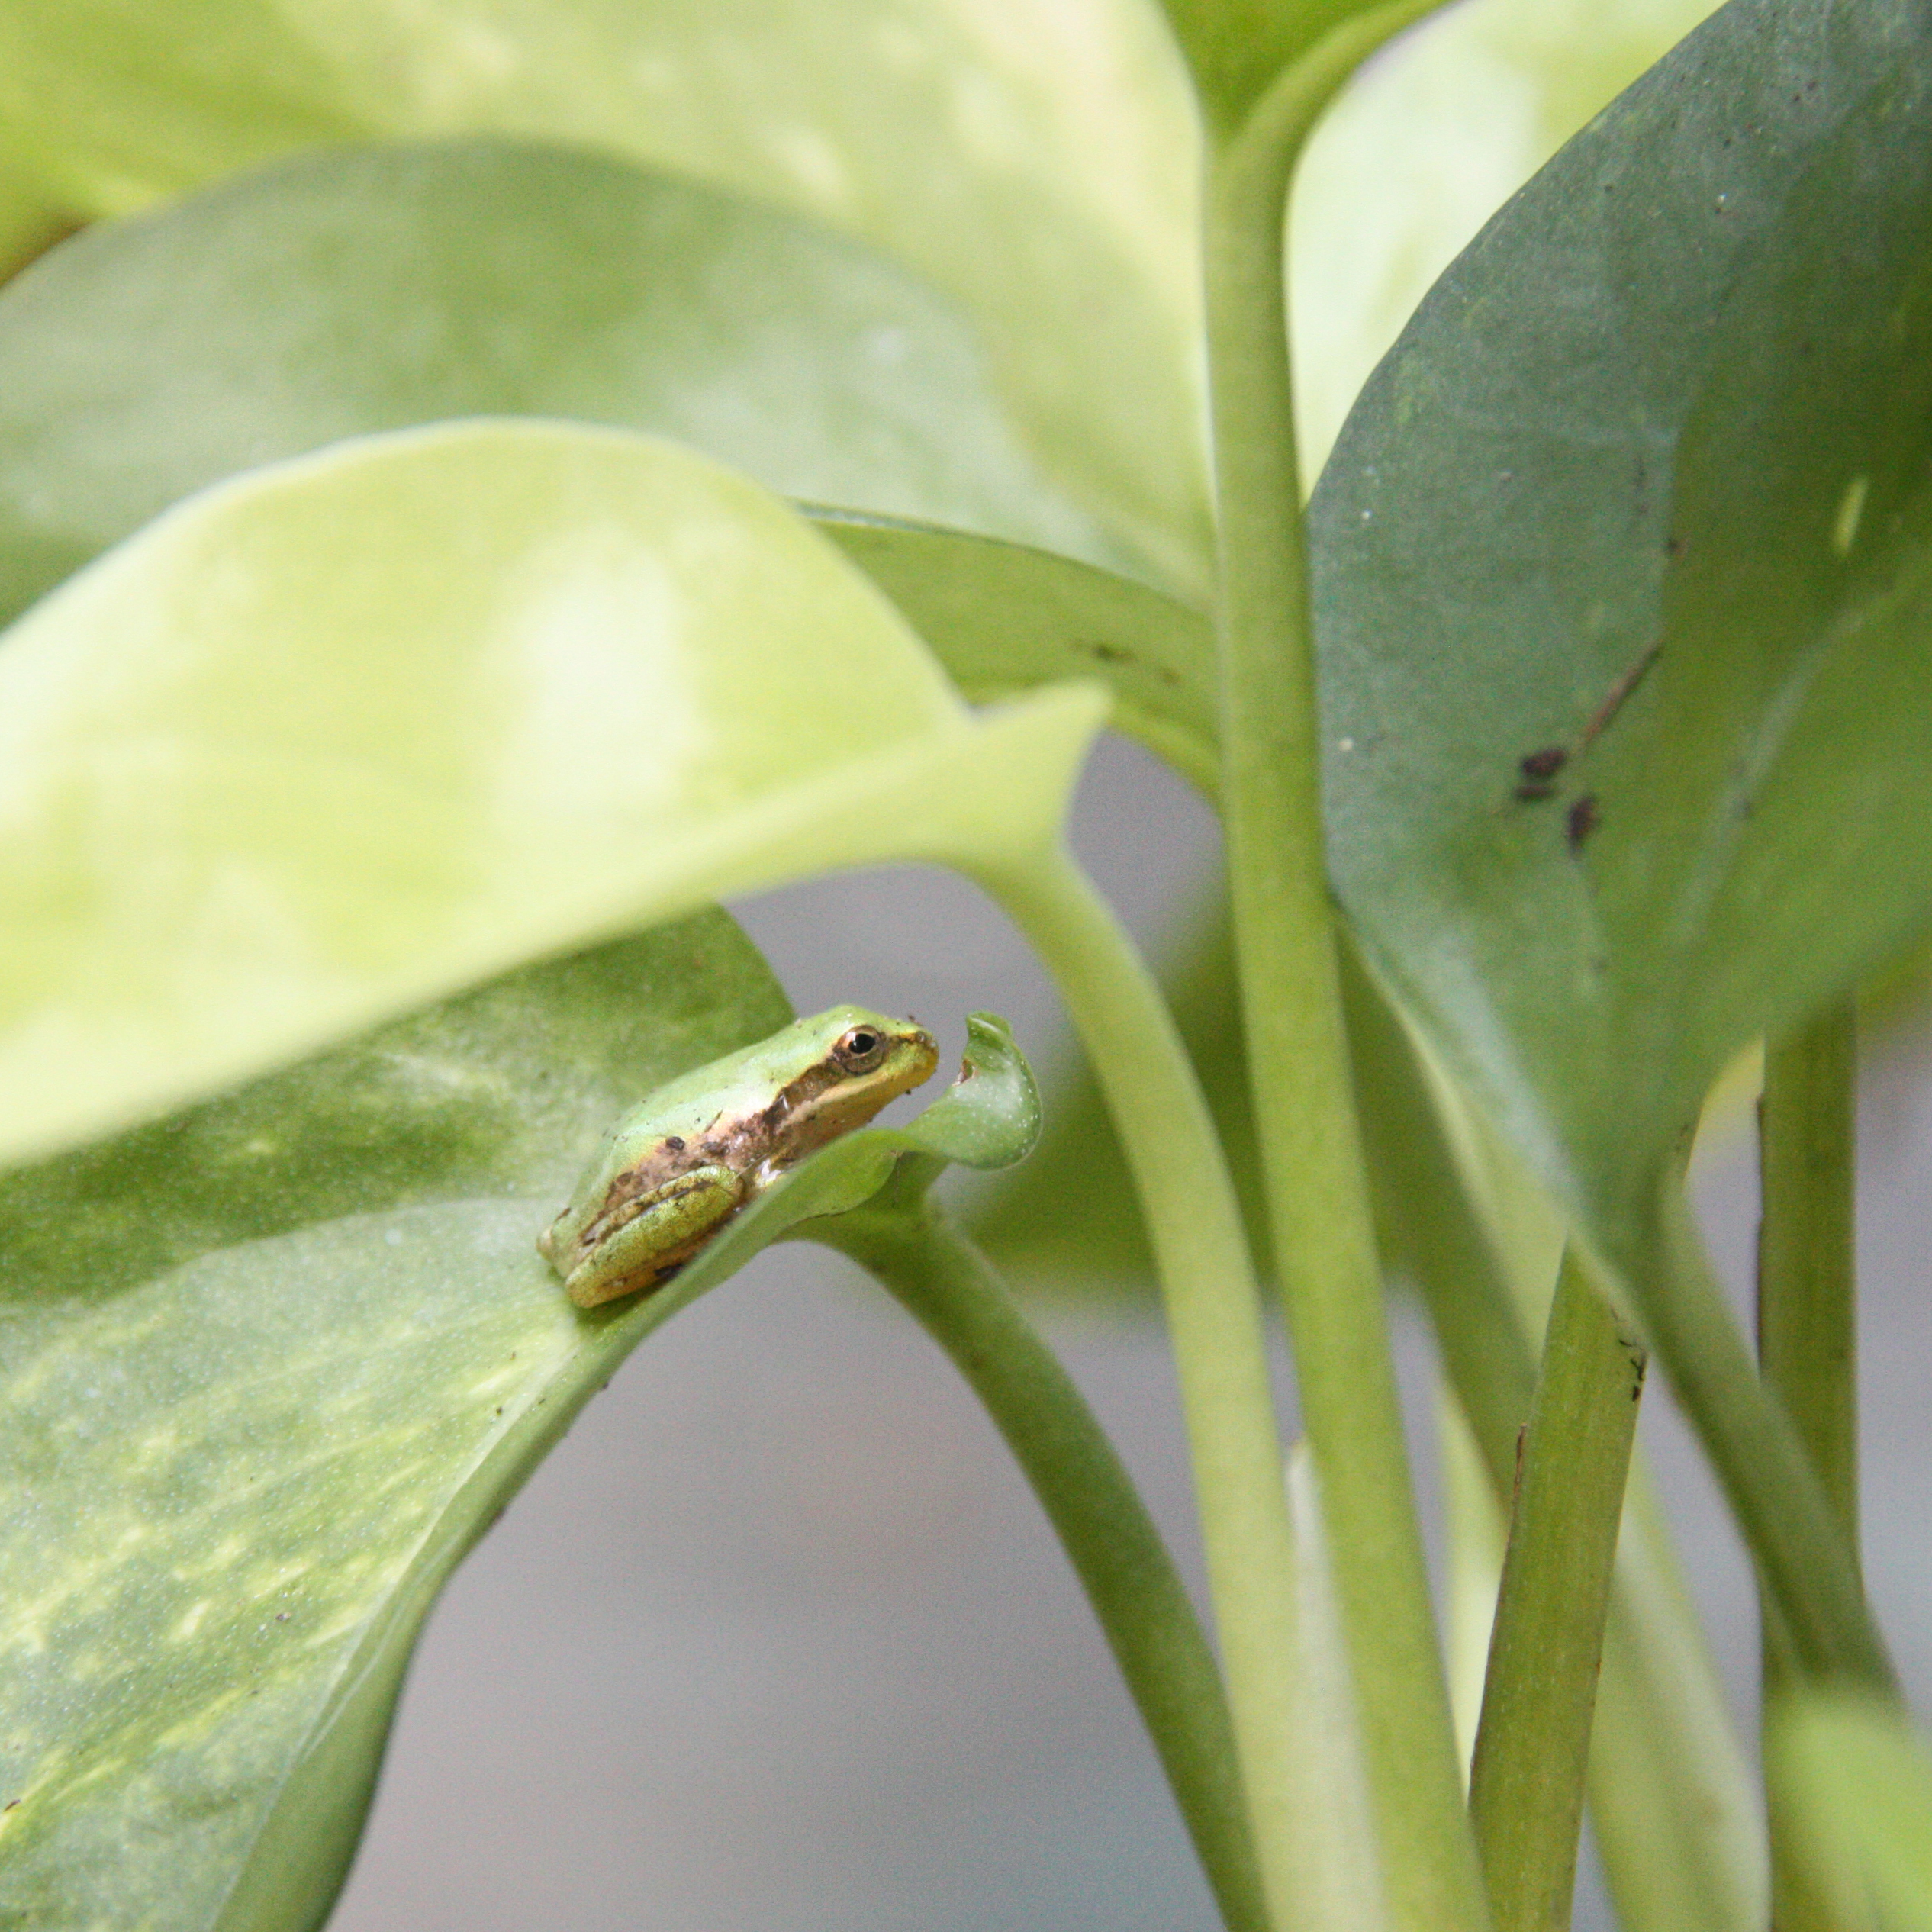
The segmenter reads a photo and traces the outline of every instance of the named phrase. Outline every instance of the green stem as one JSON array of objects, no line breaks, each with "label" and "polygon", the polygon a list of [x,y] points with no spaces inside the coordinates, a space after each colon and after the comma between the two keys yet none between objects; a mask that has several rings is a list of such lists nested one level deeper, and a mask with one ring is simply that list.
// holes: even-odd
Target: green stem
[{"label": "green stem", "polygon": [[[1759,1124],[1762,1202],[1757,1269],[1757,1340],[1761,1374],[1782,1402],[1823,1489],[1854,1567],[1858,1561],[1854,1236],[1856,1027],[1853,1003],[1847,999],[1783,1043],[1767,1045]],[[1775,1806],[1770,1808],[1774,1926],[1779,1932],[1822,1932],[1830,1919],[1805,1883]],[[1779,1618],[1769,1602],[1761,1605],[1764,1687],[1767,1699],[1788,1682],[1792,1673]]]},{"label": "green stem", "polygon": [[1642,1348],[1624,1332],[1572,1249],[1559,1274],[1521,1463],[1494,1624],[1470,1780],[1470,1809],[1498,1932],[1563,1932],[1570,1921],[1592,1718],[1616,1548],[1646,1359]]},{"label": "green stem", "polygon": [[1312,1923],[1304,1905],[1316,1893],[1310,1847],[1297,1808],[1293,1744],[1301,1719],[1294,1661],[1294,1563],[1278,1425],[1269,1385],[1260,1298],[1225,1161],[1197,1083],[1157,985],[1091,884],[1061,849],[979,869],[977,876],[1026,934],[1055,977],[1105,1095],[1137,1187],[1163,1288],[1193,1466],[1203,1542],[1250,1820],[1274,1925],[1298,1929]]},{"label": "green stem", "polygon": [[[1538,1369],[1528,1315],[1521,1312],[1462,1176],[1418,1053],[1399,1016],[1377,989],[1351,946],[1341,951],[1344,1008],[1369,1160],[1377,1237],[1386,1272],[1412,1283],[1427,1307],[1443,1369],[1473,1429],[1505,1512],[1513,1486],[1516,1438],[1533,1401]],[[1547,1304],[1533,1319],[1547,1323]]]},{"label": "green stem", "polygon": [[1764,1387],[1737,1325],[1711,1275],[1679,1186],[1666,1183],[1661,1227],[1631,1265],[1650,1340],[1711,1460],[1757,1567],[1760,1585],[1790,1648],[1793,1663],[1808,1680],[1853,1684],[1895,1701],[1899,1695],[1891,1663],[1866,1602],[1856,1563],[1824,1488],[1784,1408]]},{"label": "green stem", "polygon": [[[1591,1742],[1589,1802],[1606,1882],[1624,1932],[1697,1926],[1708,1932],[1763,1932],[1762,1812],[1660,1518],[1647,1495],[1637,1453],[1617,1553]],[[1538,1370],[1527,1318],[1466,1186],[1407,1032],[1344,951],[1344,1003],[1374,1184],[1377,1233],[1389,1271],[1412,1282],[1428,1307],[1444,1370],[1470,1428],[1505,1521],[1515,1492],[1517,1438],[1533,1402]],[[1547,1331],[1547,1297],[1533,1320]]]},{"label": "green stem", "polygon": [[[1592,1736],[1588,1796],[1599,1853],[1619,1924],[1634,1932],[1697,1925],[1709,1932],[1763,1932],[1763,1818],[1660,1512],[1647,1493],[1637,1454],[1615,1566]],[[1465,1277],[1423,1261],[1419,1271],[1444,1361],[1501,1509],[1507,1514],[1514,1489],[1515,1440],[1532,1402],[1536,1367],[1520,1328],[1485,1276],[1494,1271],[1475,1231],[1457,1234],[1454,1207],[1441,1253]]]},{"label": "green stem", "polygon": [[1847,1000],[1784,1044],[1767,1048],[1760,1113],[1760,1171],[1763,1197],[1758,1261],[1758,1349],[1763,1378],[1778,1393],[1811,1459],[1856,1561],[1858,1538],[1854,1251],[1853,1238],[1856,1043],[1853,1009]]},{"label": "green stem", "polygon": [[1386,9],[1363,16],[1290,69],[1210,158],[1206,215],[1206,295],[1219,517],[1222,788],[1237,949],[1265,1193],[1309,1435],[1316,1457],[1364,1731],[1365,1755],[1390,1903],[1397,1924],[1420,1932],[1473,1932],[1488,1918],[1467,1820],[1392,1364],[1341,1014],[1320,810],[1319,729],[1288,360],[1283,233],[1288,185],[1300,144],[1339,78],[1390,28]]},{"label": "green stem", "polygon": [[1031,1484],[1075,1569],[1148,1731],[1229,1932],[1266,1932],[1267,1917],[1242,1802],[1233,1737],[1219,1673],[1182,1583],[1129,1476],[1070,1377],[1020,1311],[991,1264],[928,1203],[923,1211],[857,1212],[826,1220],[819,1235],[869,1270],[924,1326],[979,1396]]}]

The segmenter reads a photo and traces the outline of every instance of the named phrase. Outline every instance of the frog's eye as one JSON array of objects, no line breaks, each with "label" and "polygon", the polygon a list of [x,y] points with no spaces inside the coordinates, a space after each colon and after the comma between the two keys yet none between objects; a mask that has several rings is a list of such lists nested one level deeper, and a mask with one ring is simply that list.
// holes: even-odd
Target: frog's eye
[{"label": "frog's eye", "polygon": [[886,1056],[890,1044],[888,1038],[877,1028],[864,1026],[852,1028],[836,1042],[832,1049],[833,1056],[845,1070],[853,1074],[863,1074],[874,1069]]}]

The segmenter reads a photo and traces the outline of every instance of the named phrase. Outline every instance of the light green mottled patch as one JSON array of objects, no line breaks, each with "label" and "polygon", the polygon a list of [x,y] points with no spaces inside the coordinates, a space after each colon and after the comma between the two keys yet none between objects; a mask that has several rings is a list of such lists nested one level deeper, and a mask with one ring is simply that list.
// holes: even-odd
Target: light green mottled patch
[{"label": "light green mottled patch", "polygon": [[1871,481],[1869,475],[1862,472],[1850,479],[1840,500],[1834,517],[1831,541],[1834,554],[1841,558],[1848,556],[1856,539]]},{"label": "light green mottled patch", "polygon": [[[258,1827],[287,1767],[291,1740],[323,1709],[363,1637],[469,1476],[556,1386],[597,1335],[564,1302],[531,1246],[543,1212],[521,1202],[440,1205],[327,1223],[193,1260],[71,1323],[28,1375],[0,1385],[0,1566],[34,1585],[0,1620],[8,1689],[0,1785],[24,1801],[9,1818],[9,1867],[0,1901],[38,1895],[82,1847],[163,1834],[183,1872],[217,1880]],[[58,1461],[47,1463],[35,1446],[58,1440]]]}]

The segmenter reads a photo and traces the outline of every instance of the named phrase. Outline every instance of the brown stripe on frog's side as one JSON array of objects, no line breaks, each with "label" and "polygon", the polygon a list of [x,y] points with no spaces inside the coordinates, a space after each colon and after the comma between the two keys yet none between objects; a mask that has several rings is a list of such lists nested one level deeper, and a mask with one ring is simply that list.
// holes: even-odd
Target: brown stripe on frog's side
[{"label": "brown stripe on frog's side", "polygon": [[[872,1119],[890,1101],[926,1078],[937,1061],[936,1048],[929,1035],[913,1025],[903,1031],[861,1020],[764,1102],[740,1112],[723,1108],[698,1132],[685,1137],[668,1134],[609,1181],[594,1212],[572,1244],[573,1256],[586,1259],[646,1210],[678,1197],[681,1178],[695,1173],[736,1199],[685,1252],[693,1251],[723,1219],[781,1172],[844,1133]],[[849,1064],[841,1051],[863,1032],[875,1040],[859,1055],[863,1069]],[[553,1260],[547,1234],[539,1248]]]},{"label": "brown stripe on frog's side", "polygon": [[[834,1088],[846,1088],[860,1093],[876,1084],[871,1076],[855,1076],[828,1058],[810,1065],[777,1093],[771,1102],[741,1130],[742,1144],[755,1161],[771,1159],[784,1145],[785,1161],[796,1161],[832,1135],[816,1135],[813,1132],[819,1111],[814,1104]],[[881,1107],[891,1096],[881,1097]]]},{"label": "brown stripe on frog's side", "polygon": [[585,1226],[577,1246],[585,1253],[620,1228],[639,1211],[633,1203],[697,1168],[726,1167],[742,1176],[774,1158],[788,1165],[821,1143],[810,1132],[815,1122],[814,1103],[834,1087],[864,1087],[866,1084],[828,1060],[815,1063],[781,1089],[765,1106],[733,1123],[722,1113],[691,1140],[669,1136],[652,1154],[614,1177],[597,1216]]},{"label": "brown stripe on frog's side", "polygon": [[[694,1144],[696,1164],[723,1166],[744,1174],[764,1164],[791,1165],[852,1125],[869,1119],[895,1096],[887,1083],[873,1074],[855,1075],[829,1058],[810,1065],[778,1091],[765,1106],[733,1124],[719,1116]],[[857,1104],[857,1120],[833,1114],[818,1104],[834,1091],[848,1094]],[[681,1167],[671,1167],[668,1173],[682,1171]]]}]

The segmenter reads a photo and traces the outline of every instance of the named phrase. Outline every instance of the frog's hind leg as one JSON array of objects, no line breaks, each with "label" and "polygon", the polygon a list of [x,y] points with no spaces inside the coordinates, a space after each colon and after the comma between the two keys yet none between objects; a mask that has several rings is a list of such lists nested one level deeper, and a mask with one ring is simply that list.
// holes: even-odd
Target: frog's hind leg
[{"label": "frog's hind leg", "polygon": [[571,1271],[565,1281],[566,1291],[576,1305],[589,1308],[655,1286],[697,1251],[742,1205],[747,1191],[742,1178],[728,1167],[700,1166],[676,1177],[646,1196],[637,1212],[620,1227],[604,1235]]}]

